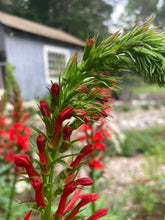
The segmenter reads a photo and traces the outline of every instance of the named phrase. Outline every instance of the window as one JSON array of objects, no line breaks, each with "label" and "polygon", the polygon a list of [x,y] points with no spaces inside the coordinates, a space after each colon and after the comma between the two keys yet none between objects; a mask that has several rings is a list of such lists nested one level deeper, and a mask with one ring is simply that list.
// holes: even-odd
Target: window
[{"label": "window", "polygon": [[63,71],[68,60],[69,60],[70,54],[69,50],[68,50],[64,48],[55,47],[49,46],[44,46],[44,63],[45,67],[46,81],[48,83],[50,83],[51,79],[53,81],[55,81],[60,73],[61,72]]}]

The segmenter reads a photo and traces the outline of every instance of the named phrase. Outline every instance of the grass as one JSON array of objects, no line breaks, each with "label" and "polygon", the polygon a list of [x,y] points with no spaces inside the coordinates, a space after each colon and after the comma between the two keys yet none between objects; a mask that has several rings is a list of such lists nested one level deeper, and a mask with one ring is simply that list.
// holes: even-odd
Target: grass
[{"label": "grass", "polygon": [[136,96],[141,94],[148,93],[158,94],[161,93],[165,93],[165,87],[159,87],[155,85],[148,85],[144,84],[144,85],[139,86],[141,87],[136,87],[132,88],[132,94]]}]

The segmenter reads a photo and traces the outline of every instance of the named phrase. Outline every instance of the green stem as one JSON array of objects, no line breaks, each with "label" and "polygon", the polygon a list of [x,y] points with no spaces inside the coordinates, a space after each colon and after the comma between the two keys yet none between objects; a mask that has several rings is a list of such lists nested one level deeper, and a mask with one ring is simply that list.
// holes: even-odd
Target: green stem
[{"label": "green stem", "polygon": [[[95,183],[94,170],[95,169],[91,168],[91,178],[93,181],[93,183],[91,189],[91,193],[94,193],[95,191]],[[92,202],[91,205],[92,214],[96,211],[95,202]]]},{"label": "green stem", "polygon": [[14,178],[11,191],[9,201],[7,213],[6,218],[6,220],[9,220],[10,219],[12,206],[13,199],[15,192],[15,186],[17,179],[17,173],[15,172]]},{"label": "green stem", "polygon": [[46,212],[43,214],[41,212],[41,220],[50,220],[51,212],[52,196],[52,192],[53,186],[52,186],[54,170],[54,166],[52,166],[51,171],[49,177],[49,181],[47,185],[48,189],[47,192],[47,197],[46,195],[47,199],[47,203],[48,202],[46,207],[44,211]]},{"label": "green stem", "polygon": [[[46,194],[47,202],[48,202],[46,207],[44,211],[45,211],[43,215],[41,211],[41,220],[50,220],[51,216],[51,212],[52,198],[53,184],[53,180],[54,170],[55,164],[53,164],[50,168],[50,173],[48,181],[47,186],[46,186],[48,190],[46,192],[47,196]],[[52,154],[53,161],[54,159],[55,161],[58,157],[57,150],[55,150]]]}]

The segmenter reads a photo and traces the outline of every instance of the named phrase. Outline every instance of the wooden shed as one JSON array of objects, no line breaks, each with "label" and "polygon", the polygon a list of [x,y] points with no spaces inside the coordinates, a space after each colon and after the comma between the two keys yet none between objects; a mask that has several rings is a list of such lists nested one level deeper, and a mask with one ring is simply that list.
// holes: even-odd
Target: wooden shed
[{"label": "wooden shed", "polygon": [[6,61],[15,66],[14,74],[18,82],[21,89],[22,95],[24,100],[29,100],[35,97],[39,96],[41,97],[46,94],[47,90],[46,87],[50,84],[50,80],[56,81],[58,76],[59,72],[63,70],[66,63],[71,55],[77,52],[80,57],[85,43],[81,40],[71,35],[60,30],[43,25],[24,19],[15,16],[0,12],[0,89],[4,89],[5,77],[4,65]]}]

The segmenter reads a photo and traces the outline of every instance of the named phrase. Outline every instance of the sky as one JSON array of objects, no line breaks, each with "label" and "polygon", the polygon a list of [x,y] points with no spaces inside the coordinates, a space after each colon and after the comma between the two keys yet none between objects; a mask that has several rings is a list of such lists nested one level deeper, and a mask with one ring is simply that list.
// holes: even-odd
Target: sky
[{"label": "sky", "polygon": [[[109,22],[107,22],[107,24],[109,27],[109,29],[111,33],[115,33],[117,31],[121,28],[122,31],[122,27],[120,27],[118,20],[119,22],[119,18],[124,11],[124,8],[127,2],[127,0],[120,0],[119,2],[118,0],[118,4],[117,2],[114,8],[114,12],[112,13],[111,18]],[[118,24],[117,26],[115,25]]]},{"label": "sky", "polygon": [[124,8],[127,2],[127,0],[122,0],[118,3],[117,4],[115,8],[113,13],[112,14],[112,19],[113,23],[117,23],[118,20],[120,16],[124,11]]}]

